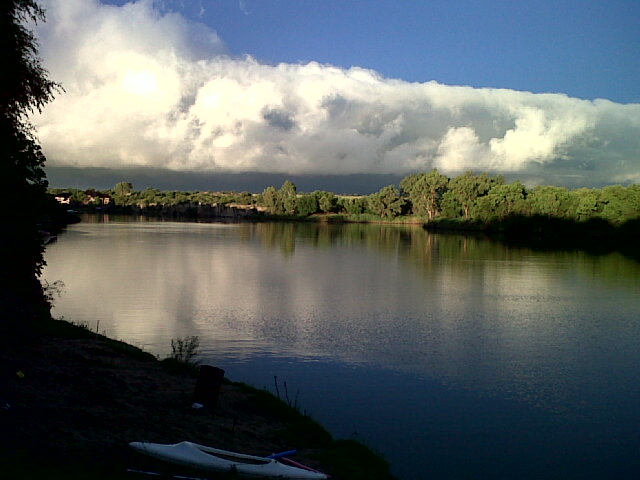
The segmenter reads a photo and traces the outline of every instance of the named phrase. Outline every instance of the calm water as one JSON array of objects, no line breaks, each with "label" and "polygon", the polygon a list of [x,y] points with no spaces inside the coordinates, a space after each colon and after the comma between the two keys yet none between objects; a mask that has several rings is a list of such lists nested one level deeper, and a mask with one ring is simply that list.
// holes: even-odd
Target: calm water
[{"label": "calm water", "polygon": [[229,378],[274,390],[274,375],[279,379],[281,395],[286,380],[289,397],[339,437],[356,437],[384,454],[400,479],[640,479],[640,265],[616,254],[598,257],[579,252],[541,252],[509,248],[481,239],[429,234],[420,229],[358,225],[240,224],[196,224],[88,217],[47,248],[44,278],[51,282],[62,279],[66,287],[53,312],[164,357],[170,353],[170,339],[198,334],[206,362],[225,369]]}]

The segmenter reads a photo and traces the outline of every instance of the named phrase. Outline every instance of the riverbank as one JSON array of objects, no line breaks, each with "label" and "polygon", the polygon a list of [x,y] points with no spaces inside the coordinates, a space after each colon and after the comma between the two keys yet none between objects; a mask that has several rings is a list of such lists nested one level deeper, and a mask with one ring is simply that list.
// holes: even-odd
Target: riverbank
[{"label": "riverbank", "polygon": [[159,205],[143,207],[110,205],[97,207],[92,205],[77,207],[75,211],[81,214],[114,215],[146,217],[166,220],[200,222],[282,222],[348,224],[347,223],[393,225],[425,225],[425,220],[415,216],[380,217],[372,214],[324,213],[316,213],[304,216],[300,215],[273,214],[260,207],[249,205],[214,205],[181,204],[177,205]]},{"label": "riverbank", "polygon": [[225,216],[207,214],[212,210],[170,206],[159,206],[151,208],[136,209],[111,207],[99,210],[92,208],[81,210],[85,214],[139,216],[176,221],[199,222],[273,222],[327,224],[366,224],[421,227],[433,233],[474,235],[483,236],[510,246],[531,248],[537,250],[581,250],[595,254],[605,254],[617,251],[630,258],[640,261],[635,242],[640,234],[640,219],[634,218],[620,224],[613,224],[605,220],[596,218],[585,221],[578,221],[539,215],[516,215],[493,221],[438,219],[430,222],[415,216],[401,216],[383,219],[370,214],[314,214],[306,217],[268,214],[263,212],[253,215],[230,214]]},{"label": "riverbank", "polygon": [[388,464],[364,446],[354,441],[337,441],[317,423],[266,392],[226,380],[223,385],[214,409],[195,409],[191,407],[197,375],[170,371],[155,357],[123,342],[115,341],[64,321],[48,320],[34,327],[2,336],[0,355],[1,374],[0,423],[0,476],[8,480],[36,478],[59,479],[110,479],[133,478],[125,471],[140,462],[127,446],[132,441],[175,443],[184,440],[257,455],[298,449],[297,460],[326,472],[336,479],[391,479]]}]

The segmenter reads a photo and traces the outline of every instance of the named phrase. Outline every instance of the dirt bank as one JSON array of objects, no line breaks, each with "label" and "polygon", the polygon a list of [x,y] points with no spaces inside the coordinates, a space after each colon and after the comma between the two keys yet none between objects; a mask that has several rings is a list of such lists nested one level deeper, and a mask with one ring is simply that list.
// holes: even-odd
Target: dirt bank
[{"label": "dirt bank", "polygon": [[116,342],[61,321],[49,321],[44,328],[4,336],[0,345],[0,477],[7,479],[48,478],[130,478],[124,472],[138,461],[127,446],[130,441],[173,443],[185,440],[258,455],[297,449],[296,460],[323,470],[337,478],[391,478],[386,463],[362,446],[352,441],[334,441],[324,429],[267,393],[239,384],[224,382],[215,409],[192,409],[192,396],[197,379],[195,375],[171,373],[154,357],[124,343]]}]

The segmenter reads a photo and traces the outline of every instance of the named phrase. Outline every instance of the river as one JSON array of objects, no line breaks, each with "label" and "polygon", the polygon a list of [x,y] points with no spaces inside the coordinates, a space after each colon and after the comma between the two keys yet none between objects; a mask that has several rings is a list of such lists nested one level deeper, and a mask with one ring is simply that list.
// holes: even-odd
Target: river
[{"label": "river", "polygon": [[429,233],[418,227],[281,223],[186,223],[108,216],[85,216],[82,223],[70,226],[46,251],[43,276],[50,284],[60,279],[65,285],[53,313],[164,357],[171,352],[171,339],[195,335],[200,337],[202,361],[223,368],[229,378],[275,391],[321,422],[337,437],[359,439],[385,456],[400,479],[638,479],[640,470],[640,264],[615,253],[596,257],[580,251],[544,252],[509,247],[482,238]]}]

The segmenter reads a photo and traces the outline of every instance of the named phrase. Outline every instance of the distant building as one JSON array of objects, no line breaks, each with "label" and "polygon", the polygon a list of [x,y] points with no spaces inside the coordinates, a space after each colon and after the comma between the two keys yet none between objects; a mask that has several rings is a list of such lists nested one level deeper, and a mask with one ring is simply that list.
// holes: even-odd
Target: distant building
[{"label": "distant building", "polygon": [[59,193],[54,196],[55,200],[57,201],[61,204],[69,205],[71,204],[72,194],[67,192],[62,192],[64,193]]},{"label": "distant building", "polygon": [[86,205],[99,203],[103,205],[108,205],[111,201],[111,196],[107,194],[99,192],[95,190],[87,190],[83,193],[85,194],[85,198],[83,202]]}]

